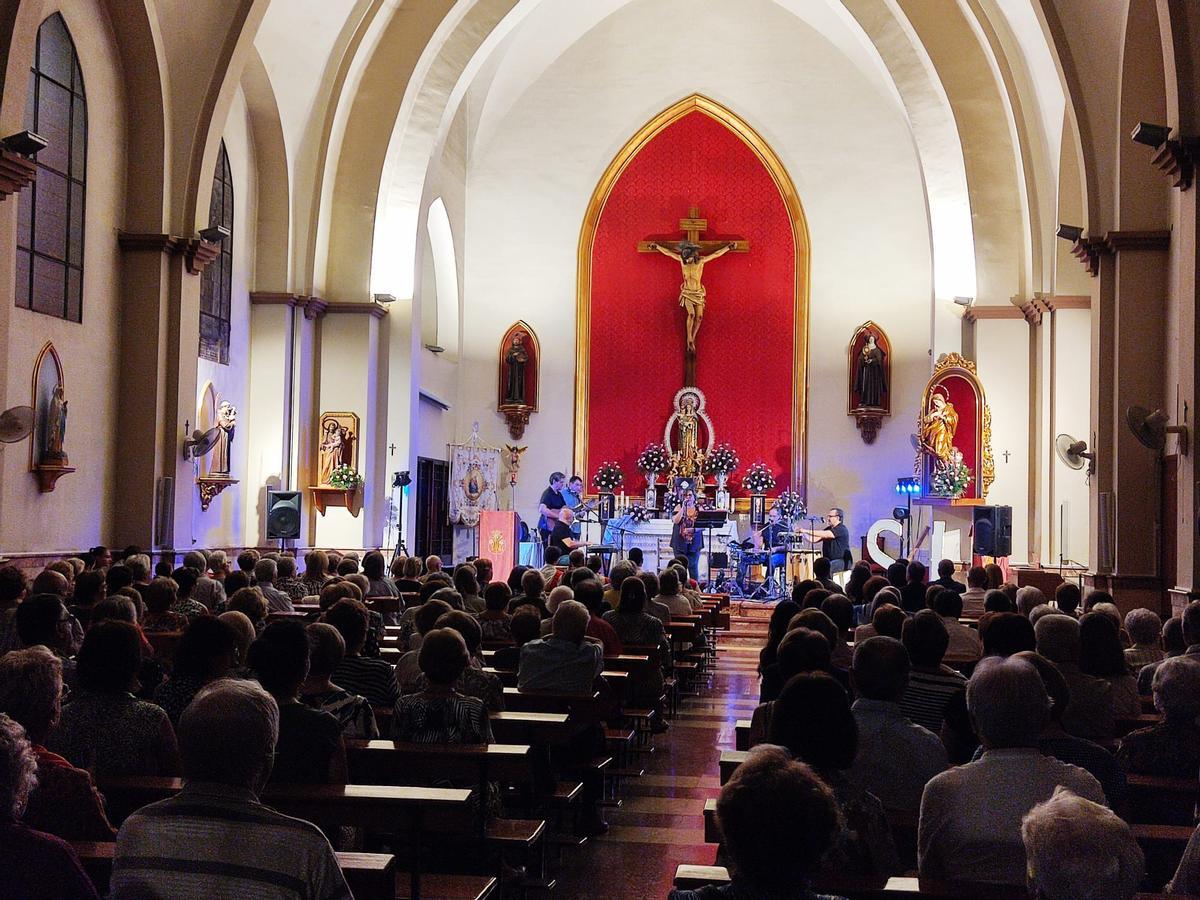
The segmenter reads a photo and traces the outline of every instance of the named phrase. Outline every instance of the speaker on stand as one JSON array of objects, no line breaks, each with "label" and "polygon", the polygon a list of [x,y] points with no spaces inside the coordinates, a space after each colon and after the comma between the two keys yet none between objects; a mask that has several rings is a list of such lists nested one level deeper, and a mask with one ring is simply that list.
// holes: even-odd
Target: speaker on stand
[{"label": "speaker on stand", "polygon": [[266,520],[268,540],[278,540],[282,541],[300,538],[302,519],[301,513],[302,503],[302,491],[277,491],[268,489],[267,494],[267,515]]},{"label": "speaker on stand", "polygon": [[1012,508],[1008,506],[977,506],[972,508],[973,516],[973,532],[972,551],[974,555],[998,558],[1010,556],[1012,551]]}]

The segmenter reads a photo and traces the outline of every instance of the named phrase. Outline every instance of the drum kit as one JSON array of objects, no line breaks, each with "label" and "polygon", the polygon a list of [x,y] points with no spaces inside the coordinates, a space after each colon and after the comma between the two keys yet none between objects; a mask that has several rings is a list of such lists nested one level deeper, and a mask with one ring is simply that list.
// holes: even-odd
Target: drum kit
[{"label": "drum kit", "polygon": [[[743,541],[730,540],[728,546],[730,572],[746,571],[746,583],[727,575],[721,580],[720,590],[728,591],[732,596],[750,599],[775,600],[790,598],[792,586],[799,581],[813,577],[813,562],[820,553],[819,549],[806,542],[806,533],[795,530],[797,522],[804,521],[805,511],[802,506],[792,512],[790,530],[779,534],[773,548],[754,548],[753,537]],[[770,574],[770,557],[781,552],[786,556],[785,563]],[[810,525],[814,531],[817,520],[810,520]],[[755,580],[755,567],[761,580]]]}]

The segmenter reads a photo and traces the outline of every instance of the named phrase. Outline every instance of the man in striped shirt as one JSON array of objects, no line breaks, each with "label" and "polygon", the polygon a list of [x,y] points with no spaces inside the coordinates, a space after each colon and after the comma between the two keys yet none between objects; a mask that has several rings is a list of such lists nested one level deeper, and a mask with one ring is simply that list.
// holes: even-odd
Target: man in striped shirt
[{"label": "man in striped shirt", "polygon": [[275,700],[253,681],[222,679],[201,690],[179,719],[178,735],[186,781],[179,795],[150,805],[130,815],[118,832],[111,885],[113,898],[175,898],[250,897],[277,900],[338,900],[352,897],[329,842],[315,825],[277,813],[261,804],[257,796],[269,778],[278,732],[279,711]]}]

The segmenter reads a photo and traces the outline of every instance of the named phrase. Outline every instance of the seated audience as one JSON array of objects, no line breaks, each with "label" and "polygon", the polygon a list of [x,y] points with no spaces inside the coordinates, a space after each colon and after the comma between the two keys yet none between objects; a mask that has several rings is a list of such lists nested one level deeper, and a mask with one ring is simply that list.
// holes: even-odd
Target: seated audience
[{"label": "seated audience", "polygon": [[566,600],[570,600],[574,598],[574,594],[573,589],[565,585],[558,585],[551,590],[547,599],[547,608],[550,613],[550,617],[543,620],[541,627],[541,633],[543,637],[547,636],[551,633],[552,627],[552,618],[560,603]]},{"label": "seated audience", "polygon": [[677,572],[671,568],[667,568],[659,574],[659,601],[665,604],[673,617],[685,617],[691,615],[693,611],[691,603],[680,591],[680,581]]},{"label": "seated audience", "polygon": [[419,593],[423,583],[421,579],[423,571],[423,565],[420,557],[406,557],[395,561],[401,563],[400,574],[394,579],[398,593]]},{"label": "seated audience", "polygon": [[[799,673],[821,671],[834,677],[831,671],[829,642],[822,633],[806,627],[798,626],[792,628],[780,643],[775,662],[764,672],[760,690],[759,705],[752,720],[758,723],[757,733],[765,733],[769,726],[770,706],[789,679]],[[752,723],[752,735],[757,730]]]},{"label": "seated audience", "polygon": [[[68,610],[85,629],[90,624],[92,608],[105,597],[105,587],[103,573],[95,571],[86,571],[77,576],[74,583],[74,592]],[[4,626],[0,623],[0,642],[3,641]],[[0,621],[4,618],[2,603],[0,598]],[[0,646],[0,653],[4,652],[4,647]]]},{"label": "seated audience", "polygon": [[[965,697],[967,680],[961,673],[943,664],[949,643],[949,638],[944,618],[934,611],[928,610],[918,613],[903,624],[901,642],[909,654],[910,668],[909,679],[900,702],[901,710],[906,718],[940,736],[951,704]],[[958,602],[958,595],[951,595],[954,601]]]},{"label": "seated audience", "polygon": [[362,573],[368,581],[367,596],[384,596],[395,597],[399,595],[399,591],[393,581],[387,575],[387,565],[383,554],[377,550],[372,550],[364,556],[362,564]]},{"label": "seated audience", "polygon": [[12,651],[0,658],[0,712],[14,720],[24,728],[37,763],[37,786],[30,796],[22,820],[28,827],[68,840],[95,841],[111,841],[116,833],[105,814],[104,801],[88,772],[72,765],[64,758],[46,749],[43,743],[61,716],[62,669],[60,660],[45,647],[38,646],[23,650]]},{"label": "seated audience", "polygon": [[1056,608],[1064,614],[1077,617],[1078,611],[1082,596],[1079,586],[1070,582],[1063,582],[1056,587],[1054,599]]},{"label": "seated audience", "polygon": [[345,655],[345,643],[340,633],[333,626],[317,621],[308,625],[306,629],[310,647],[308,675],[300,689],[300,701],[307,706],[332,715],[340,723],[342,737],[349,739],[374,739],[380,737],[374,710],[364,697],[350,692],[332,682],[331,675]]},{"label": "seated audience", "polygon": [[872,577],[870,563],[865,560],[859,560],[851,569],[845,585],[842,590],[855,606],[865,603],[864,588],[868,580]]},{"label": "seated audience", "polygon": [[906,572],[906,583],[900,588],[901,596],[901,605],[905,612],[912,613],[927,607],[925,603],[927,570],[925,565],[917,561],[913,561],[908,564]]},{"label": "seated audience", "polygon": [[303,624],[292,619],[271,622],[250,648],[248,664],[258,682],[275,699],[279,709],[279,726],[274,765],[270,778],[272,782],[316,784],[323,783],[346,783],[346,759],[341,737],[342,725],[333,715],[302,704],[299,699],[300,689],[309,672],[309,640]]},{"label": "seated audience", "polygon": [[621,586],[627,578],[636,576],[638,572],[638,566],[630,559],[616,561],[611,567],[609,574],[609,582],[603,596],[603,601],[608,607],[608,611],[614,610],[619,607]]},{"label": "seated audience", "polygon": [[173,725],[177,724],[183,711],[203,686],[226,675],[239,661],[238,653],[239,637],[233,625],[216,617],[206,616],[190,623],[176,647],[171,675],[155,689],[153,697],[155,703],[164,709]]},{"label": "seated audience", "polygon": [[[620,605],[616,610],[604,614],[603,619],[611,625],[624,646],[653,646],[659,648],[660,660],[665,666],[670,661],[670,649],[661,620],[644,612],[647,596],[645,582],[639,577],[630,577],[622,583]],[[649,694],[658,691],[655,697],[661,694],[662,687],[661,672],[651,675],[651,683],[644,688]]]},{"label": "seated audience", "polygon": [[15,616],[18,605],[26,598],[28,591],[25,576],[17,567],[11,565],[0,568],[0,655],[22,646],[15,627]]},{"label": "seated audience", "polygon": [[423,641],[419,653],[420,668],[426,680],[424,690],[402,696],[395,705],[392,729],[393,740],[421,743],[490,743],[492,739],[488,710],[482,700],[464,695],[454,688],[469,662],[467,647],[460,633],[450,628],[430,630]]},{"label": "seated audience", "polygon": [[[1062,728],[1061,720],[1070,700],[1069,687],[1055,664],[1032,651],[1023,651],[1013,657],[1029,663],[1038,671],[1050,701],[1049,719],[1039,740],[1039,746],[1043,753],[1064,762],[1085,769],[1097,779],[1110,806],[1118,811],[1122,809],[1128,793],[1128,786],[1125,769],[1109,749],[1094,742],[1070,735]],[[975,758],[982,754],[981,747]]]},{"label": "seated audience", "polygon": [[984,603],[987,590],[987,574],[983,567],[974,566],[967,570],[966,579],[966,590],[962,593],[963,611],[962,615],[975,619],[979,618],[985,611]]},{"label": "seated audience", "polygon": [[419,662],[419,649],[425,635],[436,627],[439,619],[445,614],[454,611],[446,601],[432,599],[415,608],[415,613],[412,619],[415,631],[409,640],[408,647],[413,648],[403,654],[398,661],[395,668],[396,681],[402,693],[418,690],[421,673]]},{"label": "seated audience", "polygon": [[495,651],[493,658],[493,667],[503,671],[516,672],[519,668],[521,648],[527,643],[540,637],[541,618],[537,610],[531,607],[517,609],[511,618],[510,631],[514,646],[501,648]]},{"label": "seated audience", "polygon": [[204,687],[181,717],[179,731],[185,785],[177,795],[134,812],[121,826],[114,855],[112,879],[113,897],[145,897],[226,896],[340,898],[351,896],[331,846],[320,830],[308,822],[280,814],[261,804],[258,798],[272,772],[279,731],[279,709],[273,697],[251,680],[221,680]]},{"label": "seated audience", "polygon": [[1124,623],[1133,645],[1123,651],[1127,665],[1132,672],[1139,673],[1144,666],[1162,661],[1166,656],[1162,644],[1163,623],[1160,617],[1152,611],[1144,608],[1129,610],[1125,617]]},{"label": "seated audience", "polygon": [[[898,606],[890,602],[890,594],[886,596],[882,590],[876,598],[876,607],[872,615],[870,624],[857,626],[854,635],[856,645],[872,637],[883,636],[899,639],[901,634],[902,627],[906,617],[904,611]],[[879,602],[880,598],[885,598],[888,602]]]},{"label": "seated audience", "polygon": [[1117,757],[1130,774],[1194,779],[1200,767],[1200,727],[1196,724],[1200,712],[1200,661],[1186,656],[1165,660],[1156,669],[1152,685],[1155,708],[1162,714],[1162,720],[1151,726],[1133,731],[1121,739]]},{"label": "seated audience", "polygon": [[996,656],[1007,657],[1022,651],[1033,651],[1036,647],[1036,636],[1034,627],[1027,618],[1014,612],[1003,611],[986,613],[980,620],[978,628],[983,647],[983,656]]},{"label": "seated audience", "polygon": [[[469,613],[461,610],[451,610],[438,618],[435,627],[439,629],[452,629],[462,636],[468,651],[469,663],[455,684],[455,690],[466,696],[475,697],[483,701],[489,712],[504,711],[503,683],[495,674],[482,671],[482,664],[478,655],[481,633],[478,623]],[[416,690],[423,690],[428,684],[424,674],[417,677]]]},{"label": "seated audience", "polygon": [[976,629],[972,629],[959,621],[963,608],[962,595],[953,591],[942,590],[935,596],[932,608],[941,618],[947,632],[949,644],[945,654],[957,660],[978,659],[982,654],[982,642]]},{"label": "seated audience", "polygon": [[1050,799],[1035,806],[1022,819],[1021,832],[1027,863],[1026,881],[1030,896],[1046,900],[1078,900],[1082,898],[1104,898],[1108,900],[1131,900],[1137,893],[1145,870],[1144,855],[1130,827],[1108,808],[1078,796],[1059,785]]},{"label": "seated audience", "polygon": [[293,612],[294,608],[290,596],[274,586],[274,582],[278,575],[277,565],[273,559],[263,557],[256,562],[253,569],[255,585],[259,589],[267,603],[269,612]]},{"label": "seated audience", "polygon": [[[243,587],[233,592],[230,596],[228,607],[230,611],[236,611],[241,613],[249,619],[255,630],[256,634],[261,632],[266,623],[267,603],[261,592],[257,588],[249,587]],[[227,581],[227,584],[233,577],[233,573]]]},{"label": "seated audience", "polygon": [[136,699],[133,695],[141,659],[139,634],[135,626],[125,622],[104,621],[89,629],[78,657],[77,688],[63,708],[59,723],[50,733],[46,746],[78,767],[87,769],[97,776],[146,775],[178,775],[180,765],[174,730],[165,712],[156,704]]},{"label": "seated audience", "polygon": [[1113,713],[1116,718],[1135,718],[1141,713],[1141,706],[1136,680],[1127,667],[1119,632],[1119,619],[1098,611],[1092,611],[1079,619],[1080,646],[1079,668],[1084,674],[1105,680],[1112,686],[1111,697]]},{"label": "seated audience", "polygon": [[0,714],[0,896],[22,900],[37,898],[71,898],[75,900],[98,900],[98,894],[71,846],[63,839],[40,831],[21,821],[27,803],[38,782],[36,757],[22,727],[6,715]]},{"label": "seated audience", "polygon": [[844,825],[825,863],[825,871],[853,875],[890,875],[900,870],[900,864],[882,802],[846,777],[858,750],[858,728],[845,690],[824,672],[810,672],[792,676],[773,705],[774,709],[765,738],[770,743],[785,747],[796,759],[810,765],[833,791],[843,818]]},{"label": "seated audience", "polygon": [[603,655],[600,646],[584,640],[590,616],[586,607],[577,601],[569,600],[560,603],[554,615],[552,634],[547,638],[529,642],[522,647],[517,685],[521,691],[545,691],[570,694],[589,694],[593,691],[595,680],[603,669]]},{"label": "seated audience", "polygon": [[1026,862],[1020,831],[1022,818],[1033,806],[1050,798],[1060,784],[1087,799],[1103,804],[1106,800],[1097,779],[1084,770],[1044,755],[1037,745],[1049,716],[1049,700],[1037,669],[1022,659],[985,658],[977,665],[967,688],[967,706],[985,752],[978,761],[950,769],[932,778],[925,789],[921,804],[918,835],[918,865],[922,878],[998,883],[1020,886],[1025,884]]},{"label": "seated audience", "polygon": [[790,600],[783,600],[776,604],[771,613],[768,623],[767,639],[759,654],[757,673],[761,676],[768,666],[774,663],[777,650],[780,643],[789,630],[789,623],[794,616],[802,610],[799,604]]},{"label": "seated audience", "polygon": [[727,885],[709,886],[696,891],[672,890],[669,900],[733,900],[737,898],[816,898],[803,887],[819,870],[828,850],[843,830],[844,823],[832,791],[807,765],[789,760],[785,751],[775,747],[764,747],[754,751],[722,789],[717,802],[717,820],[723,836],[723,844],[731,859],[732,881]]},{"label": "seated audience", "polygon": [[483,635],[483,641],[497,643],[511,640],[510,624],[511,616],[507,611],[508,605],[512,598],[511,591],[505,582],[492,582],[483,590],[484,610],[479,614],[478,619]]},{"label": "seated audience", "polygon": [[831,577],[831,561],[822,556],[817,556],[813,561],[812,567],[813,571],[813,578],[826,590],[832,594],[841,593],[842,589]]},{"label": "seated audience", "polygon": [[987,590],[998,589],[1005,583],[1005,576],[1003,568],[995,563],[991,563],[984,566],[985,572],[987,576],[987,582],[986,586]]},{"label": "seated audience", "polygon": [[286,594],[293,603],[302,602],[310,593],[307,584],[297,575],[296,561],[291,555],[282,555],[276,560],[277,570],[277,576],[273,586]]},{"label": "seated audience", "polygon": [[307,596],[319,595],[322,587],[329,580],[328,567],[329,560],[324,551],[313,549],[305,554],[304,561],[305,565],[302,580],[305,587]]},{"label": "seated audience", "polygon": [[227,597],[232,598],[233,594],[244,588],[253,587],[253,581],[251,576],[239,569],[228,574],[224,581],[224,586]]},{"label": "seated audience", "polygon": [[478,614],[484,611],[486,604],[480,592],[476,571],[473,565],[464,564],[456,569],[453,576],[454,586],[462,597],[462,609],[471,614]]},{"label": "seated audience", "polygon": [[70,615],[58,594],[34,594],[26,599],[17,607],[14,618],[19,646],[26,647],[41,645],[46,647],[59,657],[63,667],[63,680],[71,688],[75,683],[76,663],[71,657],[74,651]]},{"label": "seated audience", "polygon": [[186,616],[171,609],[177,599],[178,584],[172,579],[158,577],[145,586],[141,593],[147,609],[141,620],[141,628],[145,633],[166,632],[182,632],[187,626],[188,621]]},{"label": "seated audience", "polygon": [[831,665],[839,670],[848,671],[852,663],[853,652],[846,639],[853,629],[854,609],[852,602],[842,593],[833,593],[822,601],[820,609],[834,624],[836,631],[836,639],[831,648]]},{"label": "seated audience", "polygon": [[509,612],[513,613],[522,606],[527,605],[536,608],[543,619],[550,617],[550,612],[547,606],[547,598],[545,593],[546,581],[540,570],[534,569],[528,569],[522,574],[520,584],[521,594],[514,596],[509,606]]},{"label": "seated audience", "polygon": [[888,812],[916,813],[920,807],[922,792],[929,779],[946,769],[948,755],[938,735],[906,718],[900,704],[908,684],[910,664],[908,654],[900,641],[880,636],[856,645],[851,676],[858,698],[852,706],[859,733],[857,756],[847,776],[851,781],[879,798]]},{"label": "seated audience", "polygon": [[660,589],[659,577],[653,572],[643,571],[636,576],[643,584],[646,590],[646,600],[644,611],[648,614],[658,618],[665,628],[672,618],[669,608],[663,603],[657,599]]},{"label": "seated audience", "polygon": [[1081,647],[1079,621],[1064,615],[1050,615],[1039,620],[1035,630],[1037,642],[1036,652],[1055,663],[1070,688],[1070,702],[1062,720],[1063,727],[1068,733],[1091,740],[1106,741],[1113,737],[1115,726],[1112,696],[1114,688],[1108,681],[1088,675],[1079,666]]},{"label": "seated audience", "polygon": [[600,642],[605,657],[622,655],[623,646],[619,637],[611,625],[602,619],[601,610],[604,594],[604,586],[596,577],[589,577],[576,584],[574,598],[588,608],[589,618],[586,635]]},{"label": "seated audience", "polygon": [[198,618],[209,614],[209,609],[203,604],[194,599],[194,592],[199,580],[199,573],[194,569],[187,567],[182,567],[173,571],[170,577],[177,585],[176,599],[170,608],[172,612],[183,614],[190,623]]},{"label": "seated audience", "polygon": [[943,559],[939,561],[937,569],[938,573],[938,578],[931,583],[960,595],[966,592],[966,586],[953,578],[957,567],[951,559]]},{"label": "seated audience", "polygon": [[400,694],[393,665],[380,658],[362,656],[367,636],[369,617],[367,608],[357,600],[340,599],[323,614],[322,620],[337,629],[345,642],[345,656],[332,674],[332,681],[349,692],[363,696],[374,706],[394,706]]},{"label": "seated audience", "polygon": [[229,671],[229,677],[251,677],[245,666],[245,662],[249,647],[255,638],[256,634],[253,624],[245,614],[234,610],[230,610],[215,617],[230,625],[235,633],[234,667]]},{"label": "seated audience", "polygon": [[255,565],[260,558],[258,551],[251,549],[245,549],[237,556],[236,561],[239,570],[253,577]]}]

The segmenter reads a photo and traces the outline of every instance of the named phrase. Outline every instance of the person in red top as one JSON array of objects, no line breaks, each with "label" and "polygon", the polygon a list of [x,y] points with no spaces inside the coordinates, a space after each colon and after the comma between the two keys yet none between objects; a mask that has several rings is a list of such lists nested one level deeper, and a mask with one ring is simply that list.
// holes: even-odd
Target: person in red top
[{"label": "person in red top", "polygon": [[84,871],[78,857],[70,845],[60,838],[38,831],[21,821],[28,800],[37,783],[37,764],[35,755],[22,727],[8,716],[0,714],[0,896],[25,900],[60,898],[98,900],[98,893]]},{"label": "person in red top", "polygon": [[600,581],[593,579],[586,579],[575,585],[574,598],[585,605],[589,612],[589,621],[585,635],[596,639],[602,643],[605,657],[622,655],[623,651],[622,643],[611,625],[600,617],[600,610],[604,594],[604,588]]},{"label": "person in red top", "polygon": [[61,661],[44,646],[36,646],[25,650],[13,651],[0,658],[0,710],[24,728],[37,764],[37,786],[29,796],[22,820],[27,826],[67,840],[112,841],[116,832],[105,815],[104,802],[88,772],[73,766],[64,758],[46,749],[42,743],[59,718],[63,690]]}]

